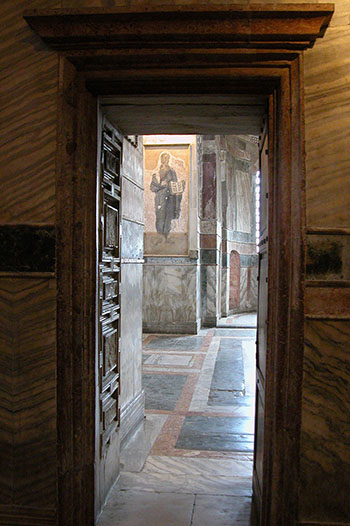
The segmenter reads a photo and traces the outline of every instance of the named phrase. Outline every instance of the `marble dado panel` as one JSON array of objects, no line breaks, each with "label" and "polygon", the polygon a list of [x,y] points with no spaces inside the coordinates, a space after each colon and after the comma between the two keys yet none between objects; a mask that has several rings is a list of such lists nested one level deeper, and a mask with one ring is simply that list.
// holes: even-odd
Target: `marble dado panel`
[{"label": "marble dado panel", "polygon": [[197,292],[196,287],[197,281],[198,265],[179,266],[171,265],[164,266],[148,264],[144,264],[144,283],[143,316],[145,327],[153,323],[162,324],[165,331],[169,323],[172,328],[172,332],[176,332],[176,323],[182,326],[184,322],[197,323],[196,300]]},{"label": "marble dado panel", "polygon": [[[28,223],[55,223],[55,173],[58,55],[45,47],[23,19],[23,9],[28,8],[47,8],[46,0],[33,0],[26,2],[15,2],[4,0],[1,4],[2,37],[0,47],[0,65],[3,83],[1,91],[2,127],[1,134],[4,138],[0,147],[0,156],[4,167],[1,173],[1,196],[0,215],[3,223],[11,224]],[[53,0],[49,5],[53,8],[60,7],[60,2]]]},{"label": "marble dado panel", "polygon": [[255,266],[250,268],[250,303],[251,307],[253,310],[257,310],[258,306],[258,268],[259,267]]},{"label": "marble dado panel", "polygon": [[[348,227],[350,223],[350,192],[344,191],[348,186],[348,176],[350,169],[350,158],[348,153],[350,149],[349,121],[350,115],[349,80],[350,57],[348,52],[350,45],[350,28],[348,19],[345,26],[329,27],[323,39],[317,42],[315,48],[305,53],[305,110],[306,154],[306,199],[307,225],[315,227]],[[335,16],[338,11],[338,6],[349,14],[349,7],[348,2],[336,1]]]},{"label": "marble dado panel", "polygon": [[219,289],[219,266],[215,265],[212,266],[208,265],[206,266],[202,266],[201,271],[202,312],[203,324],[206,326],[216,326],[216,321],[219,315],[219,302],[217,296],[217,292]]},{"label": "marble dado panel", "polygon": [[144,204],[143,200],[143,196],[144,192],[137,186],[134,183],[123,177],[122,182],[122,218],[136,221],[143,224],[144,219],[143,208]]},{"label": "marble dado panel", "polygon": [[143,259],[143,236],[144,230],[144,226],[122,218],[121,225],[122,229],[121,250],[122,258],[129,259]]},{"label": "marble dado panel", "polygon": [[139,186],[143,186],[143,165],[142,142],[142,137],[138,135],[138,147],[133,146],[130,142],[125,139],[123,141],[122,173],[127,177],[132,180],[136,182]]},{"label": "marble dado panel", "polygon": [[257,266],[258,262],[258,256],[257,254],[251,255],[246,255],[242,254],[244,255],[240,255],[240,263],[241,267],[250,267]]},{"label": "marble dado panel", "polygon": [[302,415],[300,490],[300,520],[323,524],[344,523],[348,524],[350,515],[349,485],[350,475],[350,452],[349,429],[350,400],[349,395],[350,360],[349,348],[350,334],[350,321],[325,321],[307,320],[305,328],[305,346]]},{"label": "marble dado panel", "polygon": [[248,306],[248,268],[241,268],[240,273],[240,303],[239,310],[245,310]]},{"label": "marble dado panel", "polygon": [[258,271],[257,267],[251,267],[247,268],[241,268],[240,275],[240,304],[238,309],[235,309],[235,312],[241,312],[256,311],[257,309],[258,294],[257,277]]},{"label": "marble dado panel", "polygon": [[[7,279],[3,277],[0,281],[0,407],[1,444],[0,451],[0,524],[25,524],[54,524],[52,515],[56,505],[57,448],[56,409],[56,334],[55,326],[56,310],[56,293],[54,280],[17,278]],[[9,523],[5,518],[7,508]],[[13,518],[18,516],[18,522]]]},{"label": "marble dado panel", "polygon": [[143,278],[142,273],[143,267],[139,264],[130,263],[122,265],[121,322],[121,352],[120,356],[121,366],[121,410],[127,404],[131,402],[135,396],[139,394],[142,388],[141,375],[142,353],[142,282]]},{"label": "marble dado panel", "polygon": [[308,234],[307,239],[306,274],[307,279],[326,280],[350,280],[350,235]]},{"label": "marble dado panel", "polygon": [[235,231],[224,229],[223,230],[223,238],[227,240],[228,241],[239,243],[255,243],[255,234],[253,233],[248,233]]},{"label": "marble dado panel", "polygon": [[187,256],[182,257],[156,256],[145,256],[145,264],[151,265],[166,266],[191,266],[198,265],[198,254],[195,255],[197,256],[192,258]]},{"label": "marble dado panel", "polygon": [[223,267],[221,270],[221,316],[223,317],[228,316],[229,310],[229,306],[230,284],[230,270],[227,268]]}]

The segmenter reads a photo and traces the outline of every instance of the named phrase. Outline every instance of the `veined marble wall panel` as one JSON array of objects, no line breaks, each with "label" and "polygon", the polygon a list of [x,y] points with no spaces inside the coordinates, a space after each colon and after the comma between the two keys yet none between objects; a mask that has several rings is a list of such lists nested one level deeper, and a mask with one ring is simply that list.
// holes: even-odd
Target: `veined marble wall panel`
[{"label": "veined marble wall panel", "polygon": [[258,304],[258,268],[259,267],[255,266],[250,268],[250,308],[253,310],[257,310]]},{"label": "veined marble wall panel", "polygon": [[244,312],[248,307],[248,268],[246,267],[241,267],[240,274],[240,308],[239,306],[240,311]]},{"label": "veined marble wall panel", "polygon": [[[143,212],[143,156],[142,137],[139,136],[137,148],[125,139],[123,140],[122,187],[122,199],[121,203],[122,217],[121,224],[122,228],[121,251],[122,256],[121,271],[121,338],[120,342],[121,394],[120,405],[121,413],[120,440],[127,439],[128,434],[137,426],[144,413],[144,398],[142,394],[142,380],[141,376],[142,364],[142,325],[143,265],[143,243],[144,239]],[[111,472],[109,476],[111,481],[116,478]],[[135,402],[138,407],[135,411]]]},{"label": "veined marble wall panel", "polygon": [[[2,160],[1,181],[2,195],[0,213],[2,222],[11,224],[22,223],[55,223],[55,171],[58,59],[57,54],[48,50],[28,26],[22,16],[24,9],[47,8],[47,1],[41,0],[17,1],[3,0],[0,7],[1,17],[0,67],[2,74],[2,82],[0,90],[2,117],[0,131],[0,155]],[[53,0],[49,7],[60,7],[60,2]]]},{"label": "veined marble wall panel", "polygon": [[229,268],[225,267],[224,266],[221,270],[221,317],[228,316],[229,308],[229,294],[230,290],[229,283],[229,278],[230,274],[229,272]]},{"label": "veined marble wall panel", "polygon": [[309,320],[306,322],[305,341],[303,400],[301,450],[300,521],[317,521],[317,524],[349,523],[350,511],[349,489],[350,471],[350,452],[349,429],[350,400],[349,395],[350,361],[349,347],[350,335],[350,321],[340,321]]},{"label": "veined marble wall panel", "polygon": [[[57,468],[56,449],[56,355],[55,326],[56,296],[54,279],[0,278],[0,336],[1,340],[0,369],[0,415],[1,439],[0,454],[1,458],[0,483],[0,523],[5,524],[2,520],[6,515],[6,507],[13,507],[11,518],[17,515],[30,518],[38,524],[53,524],[54,510],[56,506],[56,472]],[[46,518],[48,522],[40,522]]]},{"label": "veined marble wall panel", "polygon": [[135,184],[124,177],[123,176],[122,185],[122,217],[126,219],[133,220],[138,222],[143,223],[144,216],[143,209],[143,190]]},{"label": "veined marble wall panel", "polygon": [[[336,0],[335,12],[324,38],[318,41],[312,50],[305,52],[305,109],[306,143],[306,211],[308,228],[318,227],[320,235],[308,236],[309,246],[307,261],[309,278],[325,280],[335,279],[341,281],[347,278],[347,260],[346,239],[341,236],[329,236],[328,228],[348,228],[350,223],[350,195],[349,190],[350,152],[350,59],[348,50],[350,46],[350,13],[348,0]],[[306,309],[315,314],[319,313],[323,319],[307,320],[304,365],[303,408],[301,449],[300,520],[304,523],[312,522],[327,525],[333,523],[349,524],[350,518],[349,496],[350,486],[350,455],[348,435],[349,423],[349,394],[350,366],[348,349],[350,332],[349,321],[330,321],[327,317],[348,315],[348,288],[335,288],[330,284],[325,288],[306,288]]]},{"label": "veined marble wall panel", "polygon": [[142,156],[142,136],[139,136],[137,148],[124,138],[123,143],[123,147],[122,170],[124,175],[129,178],[136,182],[139,186],[143,187],[143,179]]},{"label": "veined marble wall panel", "polygon": [[142,335],[142,272],[143,266],[139,263],[122,264],[122,272],[121,281],[122,285],[121,304],[121,353],[120,357],[121,361],[121,406],[122,408],[134,398],[141,390]]},{"label": "veined marble wall panel", "polygon": [[324,38],[316,43],[315,48],[305,53],[305,112],[306,134],[306,172],[307,225],[315,227],[348,227],[350,223],[350,192],[343,190],[349,186],[350,157],[350,135],[349,131],[350,113],[350,56],[348,51],[350,46],[349,3],[344,1],[336,2],[335,14],[347,7],[347,16],[341,15],[335,17]]},{"label": "veined marble wall panel", "polygon": [[144,227],[138,223],[133,222],[122,218],[121,224],[122,230],[122,242],[121,246],[122,250],[122,258],[129,259],[143,259],[143,239]]},{"label": "veined marble wall panel", "polygon": [[217,294],[219,281],[219,273],[220,267],[217,265],[208,265],[205,267],[206,271],[203,275],[205,280],[202,286],[206,293],[204,297],[205,303],[205,317],[204,321],[207,326],[212,324],[216,325],[216,322],[219,315],[219,299]]},{"label": "veined marble wall panel", "polygon": [[236,177],[236,206],[237,212],[236,225],[236,230],[242,232],[251,233],[252,229],[252,207],[253,203],[252,194],[252,178],[250,174],[236,169],[235,173]]},{"label": "veined marble wall panel", "polygon": [[198,268],[197,264],[180,265],[168,264],[164,261],[159,261],[159,264],[150,264],[146,262],[144,266],[144,290],[148,294],[144,294],[143,309],[143,316],[145,329],[149,331],[152,326],[159,328],[160,332],[176,332],[180,329],[185,328],[186,324],[194,329],[197,324],[197,276]]}]

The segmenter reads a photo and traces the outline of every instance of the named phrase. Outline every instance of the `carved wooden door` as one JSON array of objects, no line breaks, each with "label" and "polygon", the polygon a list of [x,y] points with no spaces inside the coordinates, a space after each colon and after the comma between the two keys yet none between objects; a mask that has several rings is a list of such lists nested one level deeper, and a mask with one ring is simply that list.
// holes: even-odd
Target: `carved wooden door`
[{"label": "carved wooden door", "polygon": [[120,200],[121,196],[120,179],[120,170],[122,150],[122,138],[116,129],[104,118],[102,134],[100,179],[99,198],[99,215],[100,219],[99,232],[99,300],[98,304],[99,356],[98,363],[99,367],[100,423],[100,455],[103,457],[113,435],[119,426],[120,414],[119,404],[120,386],[120,275],[121,263],[120,244]]},{"label": "carved wooden door", "polygon": [[260,151],[260,226],[259,249],[258,292],[258,312],[257,335],[256,370],[256,403],[255,426],[254,468],[253,477],[254,499],[259,516],[262,504],[263,476],[264,440],[265,387],[266,381],[267,334],[268,308],[268,240],[269,185],[268,144],[268,138],[267,127],[265,129],[259,145]]}]

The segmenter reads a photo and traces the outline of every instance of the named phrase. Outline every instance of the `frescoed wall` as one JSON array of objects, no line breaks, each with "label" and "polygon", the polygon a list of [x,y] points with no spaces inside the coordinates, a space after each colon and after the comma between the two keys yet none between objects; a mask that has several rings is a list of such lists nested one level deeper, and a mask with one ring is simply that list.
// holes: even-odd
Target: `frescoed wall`
[{"label": "frescoed wall", "polygon": [[146,332],[185,333],[197,333],[200,327],[200,306],[198,244],[197,166],[196,137],[188,135],[172,136],[161,135],[159,136],[144,136],[144,208],[145,224],[144,247],[145,261],[144,265],[143,306],[143,328]]},{"label": "frescoed wall", "polygon": [[189,191],[192,167],[191,166],[191,144],[180,144],[176,145],[146,145],[144,149],[144,182],[145,194],[144,198],[145,214],[145,234],[144,238],[145,250],[145,255],[159,256],[163,255],[176,256],[187,256],[189,249]]}]

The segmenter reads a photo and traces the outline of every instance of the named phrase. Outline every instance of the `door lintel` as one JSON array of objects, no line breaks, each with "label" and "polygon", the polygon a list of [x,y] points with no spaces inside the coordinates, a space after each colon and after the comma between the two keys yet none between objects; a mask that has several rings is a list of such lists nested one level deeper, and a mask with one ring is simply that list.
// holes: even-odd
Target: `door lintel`
[{"label": "door lintel", "polygon": [[50,48],[61,52],[68,57],[79,51],[80,56],[88,57],[96,54],[97,49],[102,55],[111,53],[125,46],[130,50],[162,48],[171,49],[182,48],[186,54],[186,49],[235,49],[235,53],[249,49],[264,50],[275,49],[302,50],[312,47],[316,39],[323,36],[332,16],[334,9],[334,4],[239,4],[229,5],[217,4],[211,5],[194,2],[190,4],[173,6],[168,5],[152,6],[145,2],[128,2],[128,6],[109,8],[54,9],[30,10],[24,12],[24,18],[30,26]]}]

